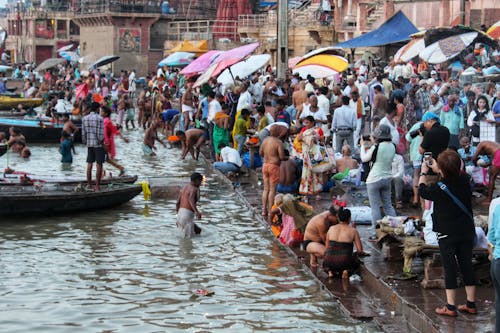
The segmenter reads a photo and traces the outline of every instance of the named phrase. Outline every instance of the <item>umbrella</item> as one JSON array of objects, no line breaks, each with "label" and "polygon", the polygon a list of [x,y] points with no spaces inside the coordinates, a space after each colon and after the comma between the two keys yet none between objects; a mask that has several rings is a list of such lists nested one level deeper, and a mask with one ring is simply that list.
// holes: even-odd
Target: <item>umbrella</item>
[{"label": "umbrella", "polygon": [[296,66],[298,62],[299,62],[304,59],[303,58],[299,56],[297,57],[289,58],[288,61],[288,68],[292,68]]},{"label": "umbrella", "polygon": [[73,62],[77,62],[79,61],[81,57],[75,52],[67,51],[61,51],[63,52],[59,52],[59,54],[60,56],[68,61]]},{"label": "umbrella", "polygon": [[45,60],[35,68],[35,71],[38,72],[40,71],[49,69],[58,65],[66,62],[66,60],[62,58],[50,58]]},{"label": "umbrella", "polygon": [[218,56],[225,51],[210,50],[193,61],[182,70],[181,70],[180,74],[187,75],[194,75],[202,72],[206,70],[214,61]]},{"label": "umbrella", "polygon": [[218,65],[217,63],[213,63],[203,74],[200,75],[193,85],[193,88],[195,88],[200,86],[209,81],[212,76]]},{"label": "umbrella", "polygon": [[500,39],[500,21],[498,21],[490,27],[486,32],[486,34],[490,36],[492,38],[498,40]]},{"label": "umbrella", "polygon": [[301,61],[296,65],[294,69],[302,66],[309,65],[319,65],[323,67],[329,68],[336,72],[342,72],[346,70],[348,66],[348,61],[344,58],[336,55],[320,54],[308,58]]},{"label": "umbrella", "polygon": [[453,36],[445,38],[434,43],[428,46],[420,52],[419,56],[424,60],[429,63],[433,64],[437,64],[442,63],[453,58],[458,55],[464,50],[475,40],[478,35],[478,32],[470,32],[462,34]]},{"label": "umbrella", "polygon": [[230,67],[226,69],[221,73],[217,79],[218,82],[223,84],[234,83],[234,77],[245,78],[251,74],[265,66],[269,61],[271,59],[271,55],[267,54],[263,54],[259,55],[254,55],[245,60],[235,64]]},{"label": "umbrella", "polygon": [[90,66],[89,65],[89,69],[95,69],[104,66],[113,62],[119,59],[121,57],[114,55],[110,55],[112,56],[104,56],[99,59]]},{"label": "umbrella", "polygon": [[216,62],[218,66],[214,70],[212,74],[214,77],[218,75],[225,69],[236,63],[240,62],[244,58],[255,50],[259,45],[258,41],[257,43],[248,44],[243,46],[238,47],[227,51],[217,57]]},{"label": "umbrella", "polygon": [[0,72],[4,73],[8,71],[8,70],[12,70],[12,67],[10,66],[4,65],[0,65]]},{"label": "umbrella", "polygon": [[411,60],[413,58],[419,55],[419,54],[425,47],[425,40],[422,38],[414,38],[409,42],[398,50],[395,55],[393,60],[397,63],[402,62],[407,62]]},{"label": "umbrella", "polygon": [[164,67],[162,66],[185,66],[192,62],[194,57],[195,57],[195,53],[185,52],[174,52],[159,62],[158,66]]},{"label": "umbrella", "polygon": [[315,78],[322,78],[334,76],[338,76],[339,74],[338,72],[328,67],[320,65],[312,64],[310,65],[304,65],[293,69],[293,74],[299,74],[302,78],[306,78],[309,75]]},{"label": "umbrella", "polygon": [[70,44],[65,46],[64,46],[58,49],[57,50],[58,54],[60,52],[70,51],[74,46],[74,44]]},{"label": "umbrella", "polygon": [[319,48],[315,50],[309,52],[301,58],[306,59],[316,55],[323,54],[338,55],[343,56],[345,52],[344,52],[342,48],[334,46],[329,46],[331,47],[327,47]]}]

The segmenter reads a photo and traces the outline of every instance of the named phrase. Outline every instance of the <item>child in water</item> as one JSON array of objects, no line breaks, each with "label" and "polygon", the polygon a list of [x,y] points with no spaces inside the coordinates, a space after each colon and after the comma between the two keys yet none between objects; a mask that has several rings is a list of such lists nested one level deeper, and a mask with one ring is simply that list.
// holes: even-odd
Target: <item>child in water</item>
[{"label": "child in water", "polygon": [[61,162],[63,163],[67,163],[71,164],[72,162],[72,143],[70,138],[70,134],[64,131],[62,133],[62,137],[60,145],[59,151],[62,156]]}]

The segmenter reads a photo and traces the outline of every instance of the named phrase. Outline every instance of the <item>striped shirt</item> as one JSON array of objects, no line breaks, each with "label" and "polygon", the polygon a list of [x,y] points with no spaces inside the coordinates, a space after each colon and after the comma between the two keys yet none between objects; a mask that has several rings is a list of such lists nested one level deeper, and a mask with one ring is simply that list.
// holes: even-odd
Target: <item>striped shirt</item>
[{"label": "striped shirt", "polygon": [[103,118],[95,113],[96,112],[92,112],[86,116],[82,120],[82,142],[88,146],[86,147],[102,147],[103,142],[104,138],[104,129]]}]

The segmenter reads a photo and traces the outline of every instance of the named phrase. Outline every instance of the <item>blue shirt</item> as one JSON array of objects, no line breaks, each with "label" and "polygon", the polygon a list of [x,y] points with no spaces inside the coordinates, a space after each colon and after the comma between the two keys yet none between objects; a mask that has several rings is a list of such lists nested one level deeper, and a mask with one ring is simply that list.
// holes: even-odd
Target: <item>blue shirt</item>
[{"label": "blue shirt", "polygon": [[287,111],[283,110],[282,111],[278,113],[276,117],[276,121],[278,122],[278,121],[287,123],[289,126],[291,122],[291,118],[290,115]]},{"label": "blue shirt", "polygon": [[500,259],[500,197],[493,200],[490,205],[489,216],[489,225],[488,238],[489,242],[495,246],[493,253],[494,259]]},{"label": "blue shirt", "polygon": [[209,102],[207,97],[205,97],[201,100],[202,110],[202,119],[207,119],[208,117],[208,110]]},{"label": "blue shirt", "polygon": [[[440,113],[440,119],[441,125],[447,127],[451,135],[459,135],[459,131],[464,128],[464,119],[461,108],[458,107],[458,105],[455,105],[452,111],[447,105],[443,109]],[[449,109],[448,111],[444,111],[445,108]]]}]

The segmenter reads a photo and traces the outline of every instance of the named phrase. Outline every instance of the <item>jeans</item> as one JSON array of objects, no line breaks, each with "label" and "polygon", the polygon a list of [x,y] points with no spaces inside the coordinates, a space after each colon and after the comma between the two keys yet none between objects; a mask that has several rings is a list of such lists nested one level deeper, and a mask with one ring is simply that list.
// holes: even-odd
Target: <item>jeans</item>
[{"label": "jeans", "polygon": [[240,171],[240,168],[235,165],[235,164],[227,162],[214,162],[213,164],[214,168],[218,170],[224,174],[226,174],[230,172],[232,172],[236,173]]},{"label": "jeans", "polygon": [[234,138],[236,141],[238,145],[238,149],[237,150],[241,157],[242,153],[246,139],[246,136],[240,135],[235,135]]},{"label": "jeans", "polygon": [[398,202],[402,200],[402,196],[404,184],[403,178],[399,177],[400,178],[393,178],[392,180],[392,184],[394,189],[394,193],[395,201]]},{"label": "jeans", "polygon": [[367,183],[367,190],[370,206],[371,206],[372,224],[374,231],[378,220],[382,218],[380,210],[380,207],[383,207],[384,214],[390,216],[396,216],[396,213],[392,205],[391,198],[391,184],[392,178],[385,178],[380,180],[373,183]]},{"label": "jeans", "polygon": [[492,281],[495,291],[495,305],[496,315],[495,332],[499,332],[500,328],[500,258],[494,260],[491,264],[491,275]]}]

